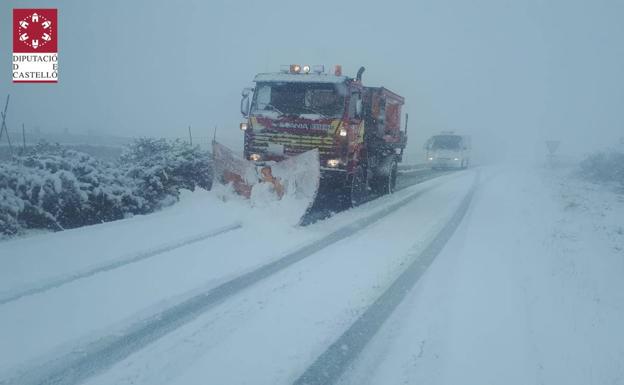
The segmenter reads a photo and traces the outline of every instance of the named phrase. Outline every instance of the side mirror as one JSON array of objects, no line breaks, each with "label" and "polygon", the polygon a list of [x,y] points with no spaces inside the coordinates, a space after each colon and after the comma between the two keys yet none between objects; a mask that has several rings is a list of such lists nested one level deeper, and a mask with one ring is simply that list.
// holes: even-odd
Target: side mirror
[{"label": "side mirror", "polygon": [[404,132],[405,130],[405,135],[407,135],[408,122],[409,118],[409,114],[407,113],[405,113],[405,125]]},{"label": "side mirror", "polygon": [[254,90],[251,88],[244,88],[242,92],[241,104],[240,105],[240,110],[243,117],[248,117],[250,110],[250,104],[249,97],[251,93]]}]

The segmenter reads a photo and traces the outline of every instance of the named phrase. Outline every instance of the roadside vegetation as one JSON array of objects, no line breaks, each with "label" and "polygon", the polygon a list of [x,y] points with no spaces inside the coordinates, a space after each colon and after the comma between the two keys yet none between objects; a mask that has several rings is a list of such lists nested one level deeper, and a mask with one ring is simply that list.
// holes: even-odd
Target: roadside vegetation
[{"label": "roadside vegetation", "polygon": [[147,214],[177,202],[181,189],[211,188],[212,176],[210,154],[206,151],[182,141],[170,141],[163,139],[141,138],[128,145],[119,159],[114,162],[102,161],[82,152],[43,142],[24,153],[0,164],[0,238],[6,238],[21,234],[30,229],[50,230],[55,231],[121,219],[140,214]]},{"label": "roadside vegetation", "polygon": [[580,174],[586,179],[593,182],[609,184],[612,185],[621,191],[624,191],[624,152],[612,150],[594,153],[586,157],[580,164]]}]

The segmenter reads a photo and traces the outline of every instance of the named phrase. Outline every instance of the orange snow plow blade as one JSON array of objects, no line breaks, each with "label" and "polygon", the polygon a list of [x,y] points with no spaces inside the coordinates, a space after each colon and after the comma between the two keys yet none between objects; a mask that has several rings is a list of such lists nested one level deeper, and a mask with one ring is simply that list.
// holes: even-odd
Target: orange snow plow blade
[{"label": "orange snow plow blade", "polygon": [[254,184],[258,182],[258,176],[255,165],[251,162],[244,159],[236,155],[233,151],[217,142],[213,140],[213,159],[214,175],[215,181],[225,185],[232,184],[233,189],[240,195],[245,197],[250,198],[252,188]]},{"label": "orange snow plow blade", "polygon": [[257,164],[243,158],[222,144],[214,141],[213,146],[214,170],[215,181],[224,185],[230,185],[237,194],[251,200],[252,205],[265,205],[265,201],[278,201],[290,211],[300,212],[300,217],[302,217],[315,200],[320,180],[320,167],[318,150],[314,149],[278,162],[266,162]]}]

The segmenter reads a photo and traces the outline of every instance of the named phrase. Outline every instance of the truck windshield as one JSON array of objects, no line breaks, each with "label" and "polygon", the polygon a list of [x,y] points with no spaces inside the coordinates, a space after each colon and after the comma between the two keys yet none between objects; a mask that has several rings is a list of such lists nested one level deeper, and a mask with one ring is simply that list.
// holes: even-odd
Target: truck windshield
[{"label": "truck windshield", "polygon": [[325,117],[341,117],[344,110],[345,93],[346,94],[344,85],[340,84],[306,83],[283,83],[261,83],[257,85],[252,106],[252,113],[263,113],[266,111],[274,111],[280,114],[291,115],[318,115],[318,118]]},{"label": "truck windshield", "polygon": [[443,135],[439,136],[435,136],[431,145],[431,149],[435,150],[440,149],[455,150],[460,148],[461,136],[453,135]]}]

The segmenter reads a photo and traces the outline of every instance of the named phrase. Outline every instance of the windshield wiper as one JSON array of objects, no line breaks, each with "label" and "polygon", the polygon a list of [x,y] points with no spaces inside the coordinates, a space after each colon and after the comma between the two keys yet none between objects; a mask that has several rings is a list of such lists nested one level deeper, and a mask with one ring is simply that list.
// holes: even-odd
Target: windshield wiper
[{"label": "windshield wiper", "polygon": [[279,114],[280,114],[280,116],[284,115],[284,113],[278,109],[273,105],[269,103],[265,105],[264,109],[266,110],[267,107],[271,108],[271,109]]}]

